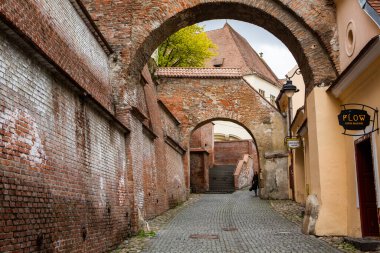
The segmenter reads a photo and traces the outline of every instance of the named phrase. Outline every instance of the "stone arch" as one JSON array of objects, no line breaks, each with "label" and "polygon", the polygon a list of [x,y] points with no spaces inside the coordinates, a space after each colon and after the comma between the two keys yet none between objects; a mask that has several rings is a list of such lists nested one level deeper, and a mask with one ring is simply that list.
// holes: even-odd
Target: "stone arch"
[{"label": "stone arch", "polygon": [[[259,151],[254,134],[253,135],[252,130],[242,123],[234,119],[230,118],[229,118],[213,117],[215,118],[210,118],[200,123],[191,129],[190,130],[190,139],[193,132],[206,124],[210,123],[211,122],[220,120],[221,121],[227,121],[232,122],[240,126],[246,130],[252,138],[254,144],[257,152],[258,157],[258,161],[260,161]],[[260,165],[259,163],[259,167],[260,169]]]},{"label": "stone arch", "polygon": [[[280,112],[247,83],[241,78],[232,79],[212,78],[204,78],[200,79],[192,78],[171,78],[159,77],[157,89],[158,96],[181,123],[182,145],[188,147],[191,135],[194,129],[201,125],[216,119],[227,119],[245,127],[252,135],[256,144],[260,166],[263,172],[264,186],[263,197],[278,198],[287,198],[287,152],[283,142],[286,132],[286,123]],[[266,158],[269,154],[270,158]]]},{"label": "stone arch", "polygon": [[111,6],[100,5],[93,0],[86,0],[87,7],[95,18],[102,31],[106,34],[112,34],[111,44],[121,52],[125,66],[132,81],[133,76],[137,77],[150,56],[163,40],[181,28],[199,22],[212,19],[234,19],[248,22],[262,27],[278,37],[291,51],[301,69],[308,92],[316,85],[328,85],[337,77],[338,52],[334,51],[330,42],[334,39],[336,27],[335,6],[332,0],[319,0],[311,2],[300,0],[289,1],[285,0],[233,0],[229,1],[219,0],[197,0],[189,1],[185,0],[157,1],[148,0],[141,4],[130,4],[130,1],[119,1]]},{"label": "stone arch", "polygon": [[205,121],[200,123],[191,130],[191,134],[192,133],[197,129],[208,123],[215,121],[225,121],[232,122],[240,126],[246,130],[252,138],[255,143],[255,138],[253,134],[249,128],[247,127],[242,123],[233,119],[227,118],[211,118]]},{"label": "stone arch", "polygon": [[[201,193],[207,191],[216,191],[221,190],[217,185],[218,190],[212,188],[212,174],[211,170],[215,171],[218,166],[226,166],[230,169],[236,170],[237,164],[247,164],[244,170],[240,177],[234,179],[234,185],[239,189],[250,185],[254,171],[260,172],[260,167],[258,150],[255,138],[250,128],[240,122],[230,118],[210,118],[189,129],[189,142],[190,158],[189,174],[190,187],[193,192]],[[251,139],[222,141],[218,142],[213,138],[212,121],[232,122],[241,127],[250,135]],[[221,189],[229,191],[231,186],[228,182],[226,187]],[[232,181],[233,171],[227,179]]]}]

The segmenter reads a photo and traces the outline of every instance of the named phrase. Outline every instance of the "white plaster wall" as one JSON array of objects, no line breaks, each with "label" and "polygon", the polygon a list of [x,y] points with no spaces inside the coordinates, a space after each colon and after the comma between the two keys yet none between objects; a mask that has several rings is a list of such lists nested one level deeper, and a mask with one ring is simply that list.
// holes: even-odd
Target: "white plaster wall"
[{"label": "white plaster wall", "polygon": [[265,92],[265,97],[269,102],[270,100],[270,95],[277,97],[280,91],[280,88],[266,81],[255,75],[248,75],[243,77],[245,81],[251,85],[255,90],[259,91],[259,89],[264,90]]},{"label": "white plaster wall", "polygon": [[224,121],[213,121],[214,125],[214,134],[226,134],[233,135],[237,136],[242,139],[252,139],[252,138],[248,132],[242,127],[232,122]]}]

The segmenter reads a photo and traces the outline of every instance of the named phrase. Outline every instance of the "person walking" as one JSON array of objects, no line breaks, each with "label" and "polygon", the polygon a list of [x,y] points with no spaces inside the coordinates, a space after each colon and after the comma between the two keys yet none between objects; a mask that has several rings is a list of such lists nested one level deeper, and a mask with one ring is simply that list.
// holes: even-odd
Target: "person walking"
[{"label": "person walking", "polygon": [[252,181],[252,185],[249,190],[252,191],[252,189],[255,193],[255,197],[259,196],[257,194],[257,193],[259,181],[258,174],[258,172],[254,172],[253,178]]}]

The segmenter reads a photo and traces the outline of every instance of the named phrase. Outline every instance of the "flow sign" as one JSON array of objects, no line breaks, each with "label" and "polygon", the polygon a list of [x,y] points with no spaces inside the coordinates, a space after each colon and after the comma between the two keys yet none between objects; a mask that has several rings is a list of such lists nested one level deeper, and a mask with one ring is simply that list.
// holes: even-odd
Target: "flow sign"
[{"label": "flow sign", "polygon": [[338,115],[339,125],[340,125],[346,130],[364,130],[370,123],[370,114],[369,116],[366,110],[353,109],[349,109],[347,110],[342,110],[340,114]]},{"label": "flow sign", "polygon": [[[378,123],[378,109],[373,108],[369,106],[361,104],[345,104],[340,106],[343,108],[338,116],[339,123],[344,129],[343,135],[356,136],[360,136],[368,134],[379,130]],[[357,131],[364,131],[361,133]]]}]

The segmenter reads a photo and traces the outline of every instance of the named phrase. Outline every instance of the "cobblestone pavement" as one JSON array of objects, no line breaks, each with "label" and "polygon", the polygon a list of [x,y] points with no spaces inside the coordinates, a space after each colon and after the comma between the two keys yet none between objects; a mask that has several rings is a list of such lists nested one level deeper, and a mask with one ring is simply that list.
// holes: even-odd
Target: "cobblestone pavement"
[{"label": "cobblestone pavement", "polygon": [[219,194],[201,195],[200,199],[182,210],[163,228],[158,232],[156,237],[149,240],[148,244],[143,252],[150,253],[172,253],[200,252],[210,253],[215,252],[219,253],[262,252],[341,252],[326,243],[311,236],[303,235],[300,231],[300,227],[286,219],[271,208],[270,202],[253,197],[251,193],[247,191],[239,191],[232,194]]},{"label": "cobblestone pavement", "polygon": [[[191,205],[199,199],[201,195],[197,194],[191,194],[188,200],[180,205],[174,208],[167,211],[163,214],[149,221],[149,225],[151,229],[154,233],[160,230],[167,225],[169,221],[179,213],[182,209],[186,208]],[[144,247],[149,244],[149,242],[152,238],[149,236],[134,236],[119,245],[117,249],[111,252],[114,253],[139,253],[143,251]]]},{"label": "cobblestone pavement", "polygon": [[[289,220],[301,227],[303,219],[304,206],[291,200],[271,200],[270,202],[272,206],[276,211]],[[363,251],[358,250],[354,248],[354,246],[344,241],[344,237],[340,236],[323,236],[321,237],[316,237],[320,240],[324,241],[329,244],[336,248],[337,248],[343,252],[350,253],[363,253]],[[380,253],[380,251],[371,251],[374,253]]]}]

